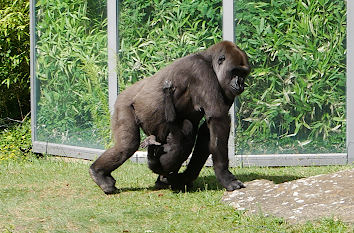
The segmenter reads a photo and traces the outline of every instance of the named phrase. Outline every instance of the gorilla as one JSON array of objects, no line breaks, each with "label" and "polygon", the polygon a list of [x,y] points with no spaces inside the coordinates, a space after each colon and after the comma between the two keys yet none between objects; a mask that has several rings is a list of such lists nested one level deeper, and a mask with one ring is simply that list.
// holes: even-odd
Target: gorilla
[{"label": "gorilla", "polygon": [[[228,147],[228,140],[230,128],[230,119],[228,112],[236,96],[242,93],[244,89],[244,82],[250,71],[247,55],[233,43],[228,41],[222,41],[204,50],[176,60],[150,77],[140,80],[119,94],[115,104],[112,119],[112,127],[114,146],[106,150],[90,167],[89,172],[95,183],[107,194],[116,193],[115,180],[110,173],[120,166],[138,150],[140,143],[140,127],[148,137],[141,145],[148,146],[148,164],[151,170],[159,175],[155,185],[169,185],[173,188],[180,188],[191,185],[198,176],[208,157],[212,153],[213,166],[217,180],[226,190],[230,191],[244,187],[243,183],[237,179],[229,170]],[[179,170],[192,152],[191,158],[185,170],[179,174]]]}]

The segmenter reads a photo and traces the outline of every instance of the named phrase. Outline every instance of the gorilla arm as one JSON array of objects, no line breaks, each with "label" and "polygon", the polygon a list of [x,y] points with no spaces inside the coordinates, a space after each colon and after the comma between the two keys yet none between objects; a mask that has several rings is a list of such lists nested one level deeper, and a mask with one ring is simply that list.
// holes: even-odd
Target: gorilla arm
[{"label": "gorilla arm", "polygon": [[[191,90],[191,93],[194,93],[193,100],[195,108],[199,107],[204,111],[210,137],[204,140],[209,140],[209,151],[212,155],[214,171],[219,182],[229,191],[245,187],[242,182],[238,181],[234,175],[229,170],[228,145],[228,141],[230,129],[230,119],[228,113],[228,111],[233,101],[227,100],[223,95],[224,91],[221,87],[214,71],[206,63],[204,66],[200,65],[201,69],[198,76],[196,81],[200,85],[190,85],[195,90]],[[200,144],[205,144],[202,140]]]},{"label": "gorilla arm", "polygon": [[235,176],[228,169],[229,165],[228,152],[228,142],[230,127],[230,119],[228,115],[222,117],[216,118],[210,118],[207,122],[210,134],[210,138],[209,149],[212,155],[213,166],[217,180],[229,191],[233,191],[233,190],[245,187],[243,183],[237,180]]}]

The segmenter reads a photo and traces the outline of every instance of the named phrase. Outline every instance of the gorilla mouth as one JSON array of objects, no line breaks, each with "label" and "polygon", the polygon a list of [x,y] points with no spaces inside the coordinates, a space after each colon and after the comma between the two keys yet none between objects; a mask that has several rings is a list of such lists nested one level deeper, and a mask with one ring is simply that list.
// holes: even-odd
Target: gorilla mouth
[{"label": "gorilla mouth", "polygon": [[240,86],[238,82],[240,78],[240,77],[236,75],[233,77],[233,81],[230,86],[231,86],[231,89],[234,95],[238,95],[242,93],[244,89],[243,86],[242,82]]},{"label": "gorilla mouth", "polygon": [[235,94],[235,96],[240,94],[244,91],[233,87],[232,88],[232,92],[234,96]]}]

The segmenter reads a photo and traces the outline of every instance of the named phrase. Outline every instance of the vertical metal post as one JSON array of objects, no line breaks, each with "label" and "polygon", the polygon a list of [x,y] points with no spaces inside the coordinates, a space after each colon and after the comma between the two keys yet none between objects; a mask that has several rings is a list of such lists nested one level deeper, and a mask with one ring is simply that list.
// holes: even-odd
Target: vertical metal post
[{"label": "vertical metal post", "polygon": [[347,89],[346,93],[347,97],[347,107],[346,105],[347,113],[346,117],[347,121],[347,149],[348,163],[354,162],[354,90],[354,74],[353,76],[354,68],[354,43],[351,43],[351,41],[354,41],[354,1],[348,1],[347,4],[347,64],[346,81],[347,79],[346,85]]},{"label": "vertical metal post", "polygon": [[[235,28],[234,21],[235,23],[234,16],[234,0],[223,0],[223,28],[222,26],[223,34],[223,40],[227,40],[230,41],[235,42]],[[235,105],[234,103],[229,111],[229,112],[231,119],[231,126],[228,145],[228,154],[230,159],[234,159],[235,155]]]},{"label": "vertical metal post", "polygon": [[32,146],[36,138],[36,119],[37,99],[38,101],[37,94],[38,88],[36,78],[36,72],[35,70],[36,60],[35,45],[36,47],[35,34],[35,4],[36,4],[35,0],[30,0],[30,75],[31,97],[31,134]]},{"label": "vertical metal post", "polygon": [[117,66],[118,46],[118,0],[107,0],[107,12],[108,24],[107,28],[108,38],[108,80],[109,90],[108,88],[109,94],[109,109],[112,115],[114,106],[118,91]]},{"label": "vertical metal post", "polygon": [[235,27],[234,21],[235,23],[234,16],[234,0],[223,0],[223,40],[227,40],[230,41],[235,42]]}]

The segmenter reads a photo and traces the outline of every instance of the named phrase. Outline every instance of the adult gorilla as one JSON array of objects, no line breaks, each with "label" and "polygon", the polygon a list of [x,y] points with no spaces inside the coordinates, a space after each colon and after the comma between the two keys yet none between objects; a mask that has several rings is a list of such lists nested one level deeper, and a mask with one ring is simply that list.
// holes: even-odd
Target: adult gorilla
[{"label": "adult gorilla", "polygon": [[[201,52],[195,53],[179,59],[161,70],[151,77],[141,80],[125,90],[119,95],[115,104],[115,109],[112,119],[112,128],[115,145],[103,153],[90,167],[90,175],[100,188],[107,194],[113,193],[117,190],[115,186],[115,179],[111,176],[111,172],[116,169],[132,156],[139,146],[140,142],[140,126],[147,135],[154,135],[159,143],[166,146],[173,142],[172,147],[180,151],[173,151],[171,157],[168,153],[160,155],[161,166],[164,171],[162,175],[167,176],[167,182],[173,186],[178,187],[191,184],[198,176],[209,155],[212,153],[213,165],[217,180],[229,191],[245,187],[228,169],[229,162],[228,155],[228,141],[230,126],[228,111],[233,103],[235,97],[244,91],[244,81],[250,70],[246,54],[233,43],[228,41],[222,41]],[[174,90],[171,96],[175,112],[174,126],[167,120],[166,109],[171,108],[167,105],[163,86],[170,82]],[[168,136],[179,127],[182,132],[186,124],[191,123],[190,139],[188,144],[183,136],[172,137],[173,140],[168,140]],[[179,168],[193,150],[191,159],[184,173],[178,173]],[[205,116],[205,122],[198,128],[200,121]],[[150,157],[154,153],[149,150]]]}]

